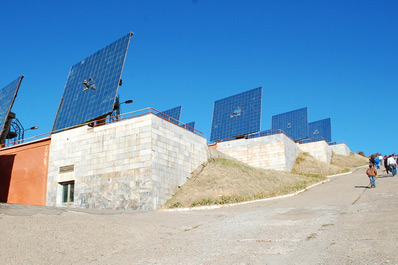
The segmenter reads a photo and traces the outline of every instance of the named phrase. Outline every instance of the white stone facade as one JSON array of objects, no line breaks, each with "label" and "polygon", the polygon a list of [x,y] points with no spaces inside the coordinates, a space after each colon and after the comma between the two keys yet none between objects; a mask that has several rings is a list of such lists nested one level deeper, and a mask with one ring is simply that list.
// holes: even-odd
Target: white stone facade
[{"label": "white stone facade", "polygon": [[254,138],[233,140],[219,143],[217,145],[217,150],[251,166],[267,169],[271,169],[290,172],[294,164],[296,158],[299,152],[299,150],[295,142],[284,134],[277,134]]},{"label": "white stone facade", "polygon": [[[51,138],[47,193],[47,206],[62,206],[62,191],[61,186],[62,182],[74,181],[74,198],[73,207],[92,208],[108,208],[150,210],[156,209],[170,198],[178,187],[183,185],[193,171],[210,157],[206,139],[181,127],[152,114],[147,115],[97,127],[83,126],[54,134]],[[62,168],[69,168],[69,172],[63,172]]]},{"label": "white stone facade", "polygon": [[320,161],[325,162],[330,164],[332,154],[332,150],[331,148],[326,141],[316,141],[318,142],[314,142],[299,144],[297,144],[299,148],[302,152],[306,152],[308,153],[316,159]]},{"label": "white stone facade", "polygon": [[332,145],[330,146],[333,152],[339,155],[348,156],[349,156],[351,152],[349,148],[345,143],[341,143],[341,144]]}]

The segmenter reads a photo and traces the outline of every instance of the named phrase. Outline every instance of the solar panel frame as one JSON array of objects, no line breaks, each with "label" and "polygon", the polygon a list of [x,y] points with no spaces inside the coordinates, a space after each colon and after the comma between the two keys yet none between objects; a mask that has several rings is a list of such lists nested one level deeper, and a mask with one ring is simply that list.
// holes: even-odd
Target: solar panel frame
[{"label": "solar panel frame", "polygon": [[215,142],[256,132],[260,131],[261,123],[262,99],[262,87],[258,87],[229,97],[218,100],[214,102],[212,123],[210,141]]},{"label": "solar panel frame", "polygon": [[24,75],[21,75],[9,84],[0,90],[0,116],[1,128],[0,135],[2,135],[10,112],[11,112],[14,102],[19,90],[22,80],[24,77]]},{"label": "solar panel frame", "polygon": [[331,142],[332,140],[331,127],[331,119],[329,118],[311,122],[308,124],[309,128],[309,138],[316,138],[321,137],[327,142]]},{"label": "solar panel frame", "polygon": [[276,130],[280,129],[287,135],[295,141],[308,138],[309,133],[308,120],[308,114],[307,107],[299,109],[280,114],[272,116],[272,130]]},{"label": "solar panel frame", "polygon": [[113,112],[117,94],[123,70],[132,33],[128,34],[117,40],[72,66],[68,75],[63,94],[53,127],[53,132],[77,125],[109,115]]}]

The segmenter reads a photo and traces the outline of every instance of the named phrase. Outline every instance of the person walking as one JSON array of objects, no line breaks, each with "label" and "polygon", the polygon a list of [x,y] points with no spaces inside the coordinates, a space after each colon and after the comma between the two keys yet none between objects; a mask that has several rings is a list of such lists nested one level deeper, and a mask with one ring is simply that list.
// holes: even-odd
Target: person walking
[{"label": "person walking", "polygon": [[374,169],[373,165],[369,165],[369,167],[366,172],[366,173],[368,176],[370,180],[371,188],[375,188],[376,187],[375,178],[377,176],[377,172],[375,168]]},{"label": "person walking", "polygon": [[387,160],[387,166],[388,166],[390,171],[391,171],[393,176],[395,176],[397,172],[397,164],[394,158],[394,155],[390,155]]},{"label": "person walking", "polygon": [[374,168],[375,166],[375,155],[371,155],[369,159],[369,164],[373,166]]},{"label": "person walking", "polygon": [[383,160],[385,169],[387,174],[389,174],[389,168],[387,164],[387,161],[388,157],[389,156],[385,155]]},{"label": "person walking", "polygon": [[380,169],[380,161],[379,156],[375,156],[374,160],[375,162],[376,168],[379,169]]}]

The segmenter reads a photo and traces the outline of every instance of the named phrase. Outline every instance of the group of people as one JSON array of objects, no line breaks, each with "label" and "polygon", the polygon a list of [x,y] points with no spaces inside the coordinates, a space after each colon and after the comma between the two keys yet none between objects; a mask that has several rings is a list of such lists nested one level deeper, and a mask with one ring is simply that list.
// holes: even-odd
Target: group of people
[{"label": "group of people", "polygon": [[380,169],[380,165],[383,163],[387,174],[391,173],[393,177],[397,174],[397,170],[398,158],[396,154],[395,153],[388,156],[374,155],[370,156],[369,161],[369,167],[366,172],[370,180],[371,189],[376,187],[375,178],[377,175],[377,169]]}]

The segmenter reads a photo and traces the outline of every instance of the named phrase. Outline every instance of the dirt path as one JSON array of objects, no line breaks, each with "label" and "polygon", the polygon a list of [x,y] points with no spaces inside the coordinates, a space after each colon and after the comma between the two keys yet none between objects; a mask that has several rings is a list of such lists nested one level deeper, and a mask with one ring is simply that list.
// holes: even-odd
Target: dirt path
[{"label": "dirt path", "polygon": [[328,182],[293,197],[210,210],[179,212],[133,212],[102,210],[82,210],[0,204],[0,233],[2,237],[0,244],[0,264],[398,264],[398,177],[382,176],[376,180],[377,188],[373,189],[366,188],[369,182],[365,174],[365,168],[361,168],[352,174],[333,178]]}]

